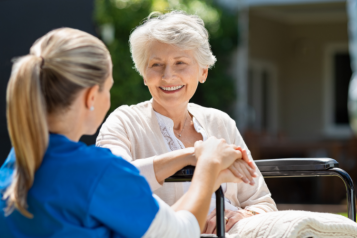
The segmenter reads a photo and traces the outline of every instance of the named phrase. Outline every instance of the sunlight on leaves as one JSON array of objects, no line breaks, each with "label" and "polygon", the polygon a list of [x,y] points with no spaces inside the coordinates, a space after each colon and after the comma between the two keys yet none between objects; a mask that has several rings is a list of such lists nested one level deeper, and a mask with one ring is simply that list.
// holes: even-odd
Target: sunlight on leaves
[{"label": "sunlight on leaves", "polygon": [[153,0],[152,7],[152,11],[166,12],[170,7],[167,1],[163,0],[155,0],[154,2]]}]

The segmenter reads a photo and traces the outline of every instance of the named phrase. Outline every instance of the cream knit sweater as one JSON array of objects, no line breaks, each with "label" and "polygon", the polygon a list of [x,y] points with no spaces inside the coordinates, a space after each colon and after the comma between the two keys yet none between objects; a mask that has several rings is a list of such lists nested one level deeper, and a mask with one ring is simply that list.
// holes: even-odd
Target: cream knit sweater
[{"label": "cream knit sweater", "polygon": [[[141,174],[146,178],[153,192],[168,204],[173,205],[183,194],[183,188],[182,183],[165,183],[161,186],[156,179],[153,166],[153,160],[155,156],[169,152],[167,148],[154,111],[150,101],[146,101],[136,105],[130,106],[121,106],[111,113],[101,128],[96,142],[97,146],[108,148],[116,155],[120,156],[132,163],[139,169]],[[260,172],[261,171],[257,171],[258,176],[255,180],[255,186],[243,183],[228,183],[225,195],[238,209],[242,208],[262,213],[273,211],[277,211],[276,205],[264,180]],[[188,103],[188,110],[205,130],[208,136],[214,136],[218,138],[224,138],[228,143],[237,145],[247,149],[249,156],[251,155],[236,127],[235,121],[230,118],[226,113],[212,108],[206,108],[192,103]]]}]

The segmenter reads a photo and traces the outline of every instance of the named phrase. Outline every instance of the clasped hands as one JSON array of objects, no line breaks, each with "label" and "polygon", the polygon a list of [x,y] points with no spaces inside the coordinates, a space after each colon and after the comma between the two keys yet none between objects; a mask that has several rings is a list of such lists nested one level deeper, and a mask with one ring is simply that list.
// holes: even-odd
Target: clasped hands
[{"label": "clasped hands", "polygon": [[[257,177],[256,168],[254,162],[250,159],[246,150],[238,146],[231,144],[227,144],[224,139],[218,139],[211,137],[206,141],[204,147],[202,141],[197,141],[195,144],[195,157],[198,158],[205,154],[211,156],[217,154],[216,157],[223,157],[226,164],[227,168],[222,170],[219,175],[216,181],[215,188],[216,190],[222,183],[233,182],[237,183],[242,182],[247,184],[254,185],[255,183],[253,178]],[[211,146],[207,146],[207,143],[210,143],[211,138]],[[217,144],[217,140],[221,141]]]}]

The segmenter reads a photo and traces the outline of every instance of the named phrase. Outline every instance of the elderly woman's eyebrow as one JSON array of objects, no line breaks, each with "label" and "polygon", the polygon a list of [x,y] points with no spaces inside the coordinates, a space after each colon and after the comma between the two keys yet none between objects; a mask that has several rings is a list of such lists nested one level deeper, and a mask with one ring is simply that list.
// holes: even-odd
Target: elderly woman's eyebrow
[{"label": "elderly woman's eyebrow", "polygon": [[[190,57],[188,56],[177,56],[172,59],[176,59],[185,58],[190,59]],[[159,57],[152,57],[148,60],[163,60]]]},{"label": "elderly woman's eyebrow", "polygon": [[178,57],[174,57],[174,59],[187,58],[191,58],[188,56],[176,56]]}]

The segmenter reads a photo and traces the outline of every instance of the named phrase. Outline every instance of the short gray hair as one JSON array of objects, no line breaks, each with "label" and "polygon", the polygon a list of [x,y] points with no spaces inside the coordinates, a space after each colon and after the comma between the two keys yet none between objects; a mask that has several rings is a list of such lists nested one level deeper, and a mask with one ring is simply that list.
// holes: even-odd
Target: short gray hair
[{"label": "short gray hair", "polygon": [[195,57],[200,67],[204,68],[213,66],[216,61],[216,57],[212,53],[208,40],[209,36],[202,19],[195,15],[189,15],[181,11],[173,11],[168,13],[157,16],[159,17],[151,18],[153,13],[149,15],[148,19],[141,25],[136,28],[132,33],[129,40],[130,42],[130,48],[135,67],[142,76],[148,60],[147,55],[148,45],[154,40],[156,40],[167,44],[174,45],[185,50],[194,50]]}]

